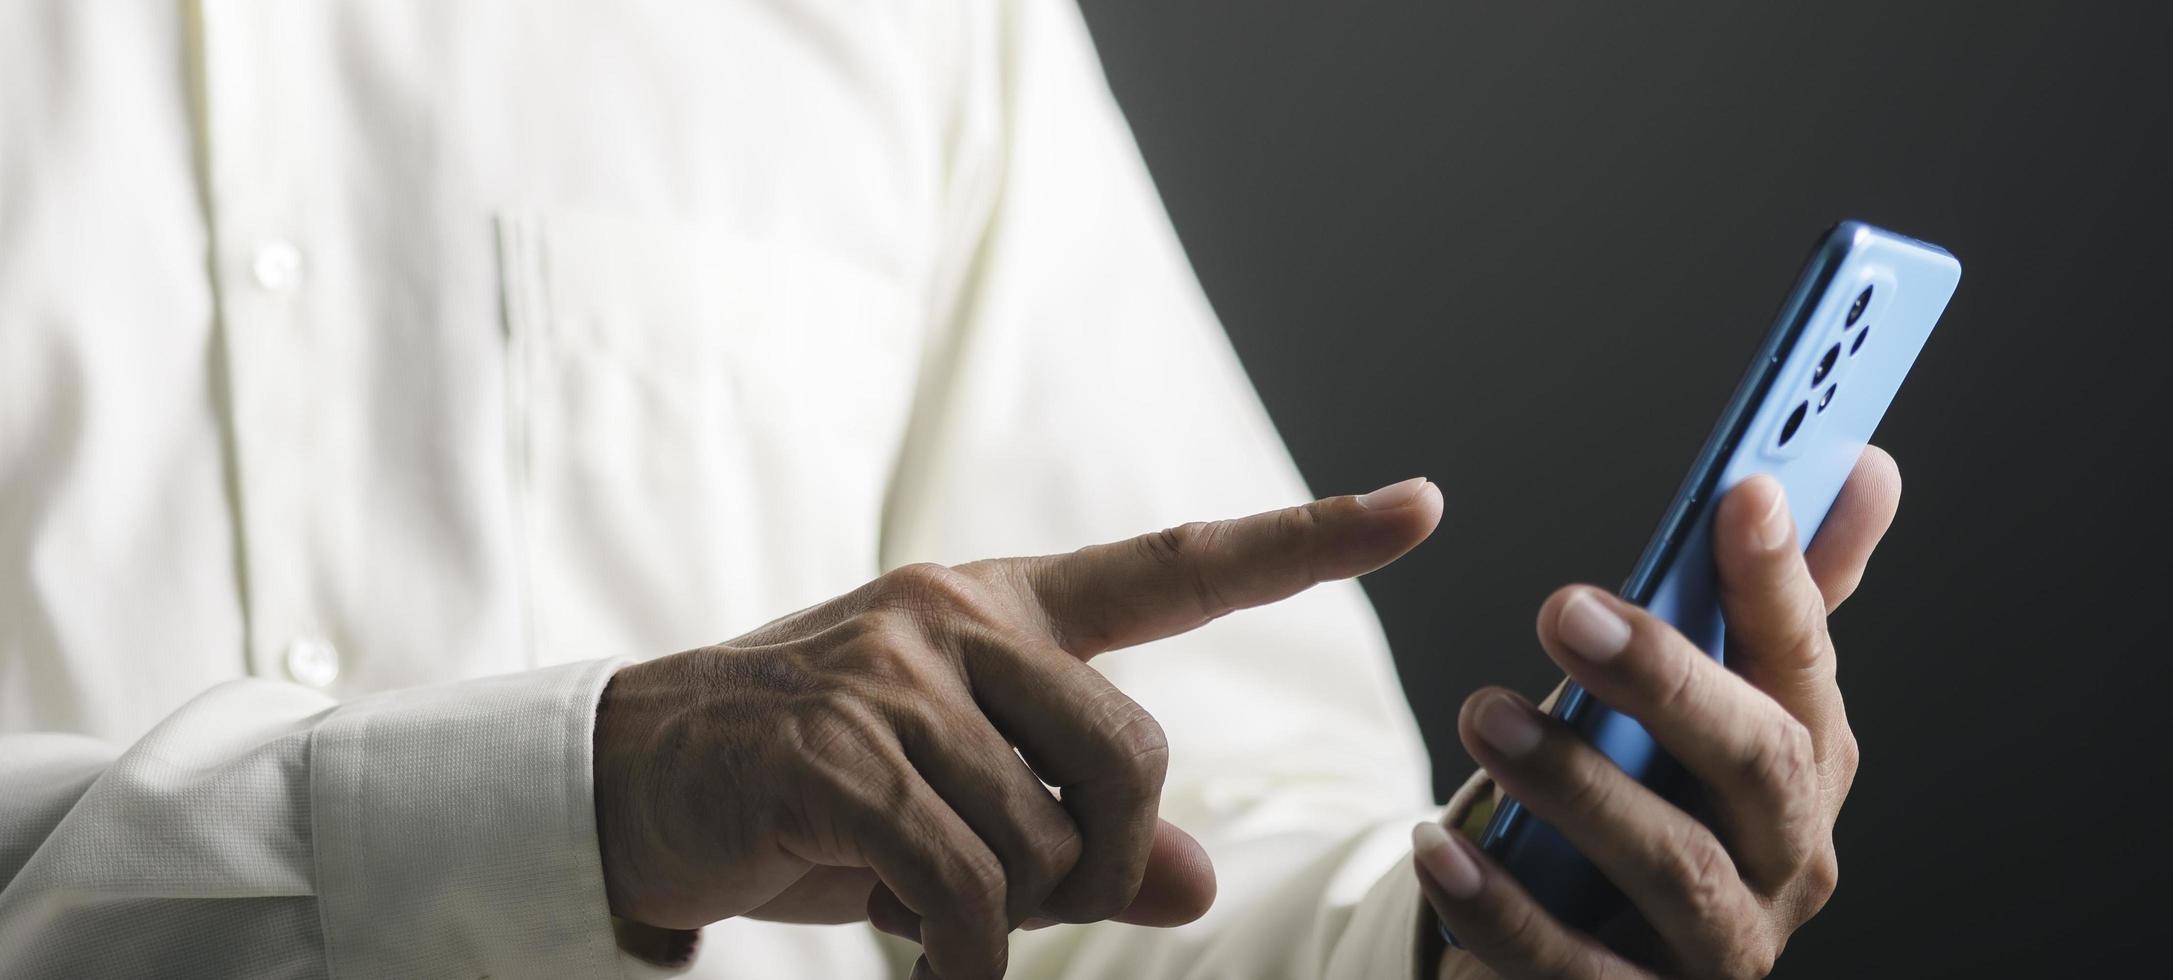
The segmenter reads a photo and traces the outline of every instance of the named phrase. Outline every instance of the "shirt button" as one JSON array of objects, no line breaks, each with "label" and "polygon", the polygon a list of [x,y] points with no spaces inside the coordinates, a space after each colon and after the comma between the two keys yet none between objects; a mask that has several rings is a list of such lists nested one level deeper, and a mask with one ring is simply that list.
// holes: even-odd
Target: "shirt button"
[{"label": "shirt button", "polygon": [[313,637],[303,637],[291,641],[286,650],[285,665],[289,676],[298,683],[315,688],[325,688],[337,679],[340,669],[338,652],[329,641]]},{"label": "shirt button", "polygon": [[255,256],[252,269],[256,282],[264,289],[275,292],[289,291],[299,285],[302,269],[302,255],[298,247],[286,240],[275,240],[260,247]]}]

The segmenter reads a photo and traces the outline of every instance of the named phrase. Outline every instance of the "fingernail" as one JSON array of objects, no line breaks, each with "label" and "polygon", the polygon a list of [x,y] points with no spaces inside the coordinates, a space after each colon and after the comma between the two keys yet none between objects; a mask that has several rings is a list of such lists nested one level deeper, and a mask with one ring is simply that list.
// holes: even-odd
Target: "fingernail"
[{"label": "fingernail", "polygon": [[1030,917],[1022,923],[1021,929],[1027,931],[1033,931],[1053,926],[1059,924],[1059,920],[1036,914]]},{"label": "fingernail", "polygon": [[1536,719],[1522,706],[1507,696],[1495,695],[1482,704],[1475,721],[1475,726],[1481,739],[1497,751],[1511,758],[1523,757],[1537,747],[1542,738],[1542,731]]},{"label": "fingernail", "polygon": [[1588,589],[1579,591],[1565,603],[1558,620],[1558,634],[1563,643],[1584,659],[1597,663],[1609,662],[1625,649],[1631,640],[1632,630],[1628,623]]},{"label": "fingernail", "polygon": [[1415,477],[1377,489],[1357,497],[1357,502],[1364,508],[1373,510],[1392,509],[1403,506],[1416,499],[1428,482],[1425,477]]},{"label": "fingernail", "polygon": [[1760,547],[1769,551],[1779,548],[1787,542],[1792,528],[1785,493],[1776,482],[1773,492],[1773,498],[1765,514],[1761,517],[1757,531]]},{"label": "fingernail", "polygon": [[1460,900],[1470,899],[1479,893],[1482,882],[1480,869],[1466,850],[1450,837],[1449,833],[1437,824],[1429,821],[1414,825],[1412,836],[1414,853],[1421,868],[1448,897]]}]

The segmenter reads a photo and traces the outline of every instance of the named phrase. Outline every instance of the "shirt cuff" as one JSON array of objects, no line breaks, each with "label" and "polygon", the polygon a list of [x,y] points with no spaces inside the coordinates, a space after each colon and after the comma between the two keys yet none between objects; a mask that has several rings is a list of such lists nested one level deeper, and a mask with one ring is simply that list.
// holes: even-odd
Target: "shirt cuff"
[{"label": "shirt cuff", "polygon": [[335,708],[312,736],[310,789],[321,921],[331,973],[340,977],[616,975],[622,972],[606,900],[594,818],[591,764],[594,715],[602,688],[624,661],[599,661],[366,697]]}]

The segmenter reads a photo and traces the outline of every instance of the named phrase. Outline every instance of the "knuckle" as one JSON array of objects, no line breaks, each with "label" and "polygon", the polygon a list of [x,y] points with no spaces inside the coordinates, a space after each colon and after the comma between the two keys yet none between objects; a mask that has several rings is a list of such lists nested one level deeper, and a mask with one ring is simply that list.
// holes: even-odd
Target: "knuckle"
[{"label": "knuckle", "polygon": [[901,566],[879,578],[882,596],[892,602],[917,612],[957,608],[978,608],[980,601],[978,585],[971,576],[941,564],[922,562]]},{"label": "knuckle", "polygon": [[1843,776],[1845,781],[1852,779],[1859,769],[1861,762],[1861,748],[1859,740],[1852,732],[1845,732],[1839,741],[1834,760],[1837,769]]},{"label": "knuckle", "polygon": [[1277,540],[1297,547],[1304,560],[1304,569],[1308,578],[1316,580],[1325,578],[1316,565],[1316,549],[1306,546],[1318,535],[1326,517],[1326,502],[1315,500],[1300,506],[1287,508],[1277,513],[1274,530]]},{"label": "knuckle", "polygon": [[794,782],[819,796],[868,808],[880,808],[905,793],[904,774],[885,748],[887,739],[883,722],[867,704],[840,692],[815,696],[813,708],[803,710],[787,730],[795,755],[789,767]]},{"label": "knuckle", "polygon": [[1289,541],[1303,540],[1316,533],[1324,522],[1326,504],[1318,499],[1299,506],[1285,508],[1277,513],[1274,523],[1274,535],[1278,540]]},{"label": "knuckle", "polygon": [[1540,912],[1531,903],[1520,903],[1511,910],[1506,911],[1496,920],[1494,937],[1487,945],[1499,951],[1520,953],[1527,958],[1549,953],[1552,945],[1546,941],[1548,937]]},{"label": "knuckle", "polygon": [[984,849],[976,848],[960,854],[946,864],[948,871],[947,889],[964,918],[969,921],[979,921],[1002,914],[1006,898],[1007,876],[999,861]]},{"label": "knuckle", "polygon": [[1143,557],[1160,567],[1174,567],[1180,565],[1193,546],[1200,524],[1194,523],[1167,528],[1135,538],[1135,545]]},{"label": "knuckle", "polygon": [[1610,778],[1612,765],[1596,753],[1579,752],[1574,755],[1572,764],[1566,767],[1560,792],[1563,804],[1574,812],[1590,814],[1605,814],[1613,808],[1618,787],[1615,779]]},{"label": "knuckle", "polygon": [[1792,823],[1807,821],[1811,807],[1818,795],[1816,750],[1813,736],[1807,727],[1792,717],[1783,717],[1752,742],[1744,763],[1744,775],[1750,783],[1775,802],[1782,820]]},{"label": "knuckle", "polygon": [[1776,944],[1768,938],[1763,930],[1747,923],[1739,928],[1719,959],[1719,974],[1729,980],[1759,980],[1771,974],[1777,962],[1779,951]]},{"label": "knuckle", "polygon": [[1702,662],[1689,656],[1678,655],[1662,658],[1665,665],[1655,679],[1653,703],[1658,712],[1669,714],[1686,712],[1705,697]]},{"label": "knuckle", "polygon": [[1818,623],[1797,626],[1791,631],[1790,638],[1782,651],[1782,663],[1792,668],[1804,671],[1821,680],[1834,667],[1829,656],[1829,641],[1822,621]]},{"label": "knuckle", "polygon": [[1825,818],[1830,822],[1837,816],[1852,789],[1862,763],[1861,746],[1855,735],[1845,728],[1830,751],[1830,756],[1823,761],[1825,780],[1822,786]]},{"label": "knuckle", "polygon": [[1135,539],[1145,557],[1157,567],[1177,574],[1197,599],[1204,615],[1211,620],[1231,608],[1220,594],[1212,577],[1206,573],[1199,557],[1214,550],[1228,531],[1229,522],[1190,522]]},{"label": "knuckle", "polygon": [[1030,837],[1027,847],[1028,874],[1046,884],[1052,884],[1070,874],[1083,852],[1083,840],[1074,827],[1066,822],[1059,828],[1045,829]]},{"label": "knuckle", "polygon": [[1824,600],[1815,587],[1806,583],[1801,600],[1789,604],[1789,610],[1780,614],[1778,625],[1783,632],[1776,639],[1777,653],[1782,664],[1799,669],[1827,664],[1831,644]]},{"label": "knuckle", "polygon": [[1713,836],[1699,824],[1686,828],[1667,851],[1663,861],[1679,902],[1698,920],[1710,923],[1724,923],[1732,905],[1728,898],[1736,881],[1736,873],[1732,858]]},{"label": "knuckle", "polygon": [[1123,774],[1137,781],[1158,786],[1167,772],[1169,746],[1165,730],[1152,715],[1134,702],[1126,698],[1122,707],[1112,712],[1105,737],[1106,745],[1118,763]]},{"label": "knuckle", "polygon": [[1816,853],[1805,868],[1802,880],[1805,897],[1804,914],[1806,918],[1815,914],[1827,904],[1837,891],[1840,880],[1840,867],[1836,851],[1830,842]]}]

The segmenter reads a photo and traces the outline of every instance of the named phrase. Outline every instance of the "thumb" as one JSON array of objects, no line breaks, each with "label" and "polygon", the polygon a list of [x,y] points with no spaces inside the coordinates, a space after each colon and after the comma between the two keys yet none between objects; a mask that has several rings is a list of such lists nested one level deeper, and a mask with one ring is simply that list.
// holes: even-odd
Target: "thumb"
[{"label": "thumb", "polygon": [[1113,918],[1117,921],[1143,926],[1166,927],[1181,925],[1196,920],[1211,907],[1217,891],[1217,882],[1212,864],[1204,848],[1195,838],[1167,821],[1161,821],[1158,826],[1140,889],[1132,904]]}]

